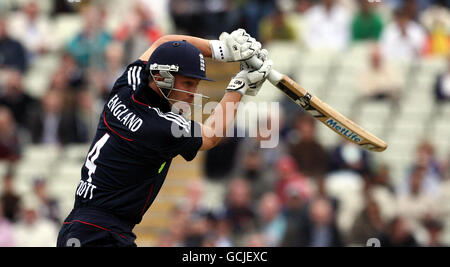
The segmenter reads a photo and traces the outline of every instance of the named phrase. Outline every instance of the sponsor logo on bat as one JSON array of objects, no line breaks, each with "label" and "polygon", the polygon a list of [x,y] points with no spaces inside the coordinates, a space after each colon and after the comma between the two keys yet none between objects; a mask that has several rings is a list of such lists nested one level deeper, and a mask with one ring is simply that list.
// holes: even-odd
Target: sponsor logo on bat
[{"label": "sponsor logo on bat", "polygon": [[337,121],[332,118],[329,118],[325,123],[337,132],[344,136],[350,140],[355,142],[358,143],[362,141],[362,138],[352,131],[348,129]]}]

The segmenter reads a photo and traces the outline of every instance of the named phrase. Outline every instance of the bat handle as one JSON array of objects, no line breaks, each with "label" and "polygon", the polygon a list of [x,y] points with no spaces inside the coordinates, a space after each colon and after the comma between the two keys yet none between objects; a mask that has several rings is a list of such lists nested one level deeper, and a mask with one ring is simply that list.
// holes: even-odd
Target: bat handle
[{"label": "bat handle", "polygon": [[[276,86],[280,81],[281,80],[283,75],[277,71],[273,69],[272,69],[268,76],[268,80],[274,85]],[[246,61],[248,64],[254,68],[258,69],[263,65],[263,61],[258,58],[257,56],[254,56],[252,57]]]}]

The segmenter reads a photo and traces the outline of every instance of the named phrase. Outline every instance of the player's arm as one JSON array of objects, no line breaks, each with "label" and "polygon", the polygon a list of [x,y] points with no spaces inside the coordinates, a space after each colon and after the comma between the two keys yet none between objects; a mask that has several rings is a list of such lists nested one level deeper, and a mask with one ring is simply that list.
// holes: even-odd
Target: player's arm
[{"label": "player's arm", "polygon": [[221,34],[219,40],[211,40],[185,35],[166,35],[160,38],[152,44],[148,50],[139,58],[143,61],[148,61],[154,50],[160,45],[166,42],[173,41],[179,41],[184,40],[198,48],[205,57],[209,57],[222,62],[231,62],[240,61],[248,59],[261,49],[261,44],[249,35],[242,29],[238,29],[229,34],[225,32]]},{"label": "player's arm", "polygon": [[200,150],[207,150],[211,149],[217,145],[221,140],[225,134],[228,128],[232,125],[236,115],[238,106],[242,97],[241,93],[235,92],[227,92],[208,118],[203,125],[201,123],[202,139],[202,145]]}]

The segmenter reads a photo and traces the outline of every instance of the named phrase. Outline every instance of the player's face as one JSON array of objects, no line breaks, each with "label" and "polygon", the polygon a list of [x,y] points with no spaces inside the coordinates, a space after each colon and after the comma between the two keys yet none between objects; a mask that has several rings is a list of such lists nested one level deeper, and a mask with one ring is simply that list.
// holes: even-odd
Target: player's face
[{"label": "player's face", "polygon": [[[192,78],[185,76],[177,74],[176,76],[175,74],[175,81],[174,88],[181,90],[188,91],[186,92],[196,93],[200,79],[194,78]],[[179,101],[187,102],[188,103],[192,103],[194,99],[194,95],[192,94],[187,93],[178,91],[172,91],[170,95],[170,98]]]}]

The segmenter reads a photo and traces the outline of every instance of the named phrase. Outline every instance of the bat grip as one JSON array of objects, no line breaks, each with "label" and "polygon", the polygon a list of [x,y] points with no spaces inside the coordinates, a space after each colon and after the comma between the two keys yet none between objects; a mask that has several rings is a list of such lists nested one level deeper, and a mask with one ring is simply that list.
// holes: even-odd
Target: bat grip
[{"label": "bat grip", "polygon": [[[268,76],[268,80],[274,85],[276,86],[280,81],[281,80],[283,75],[277,71],[272,68],[272,69]],[[263,61],[258,58],[257,56],[254,56],[252,57],[246,61],[249,65],[256,69],[258,69],[263,65]]]}]

